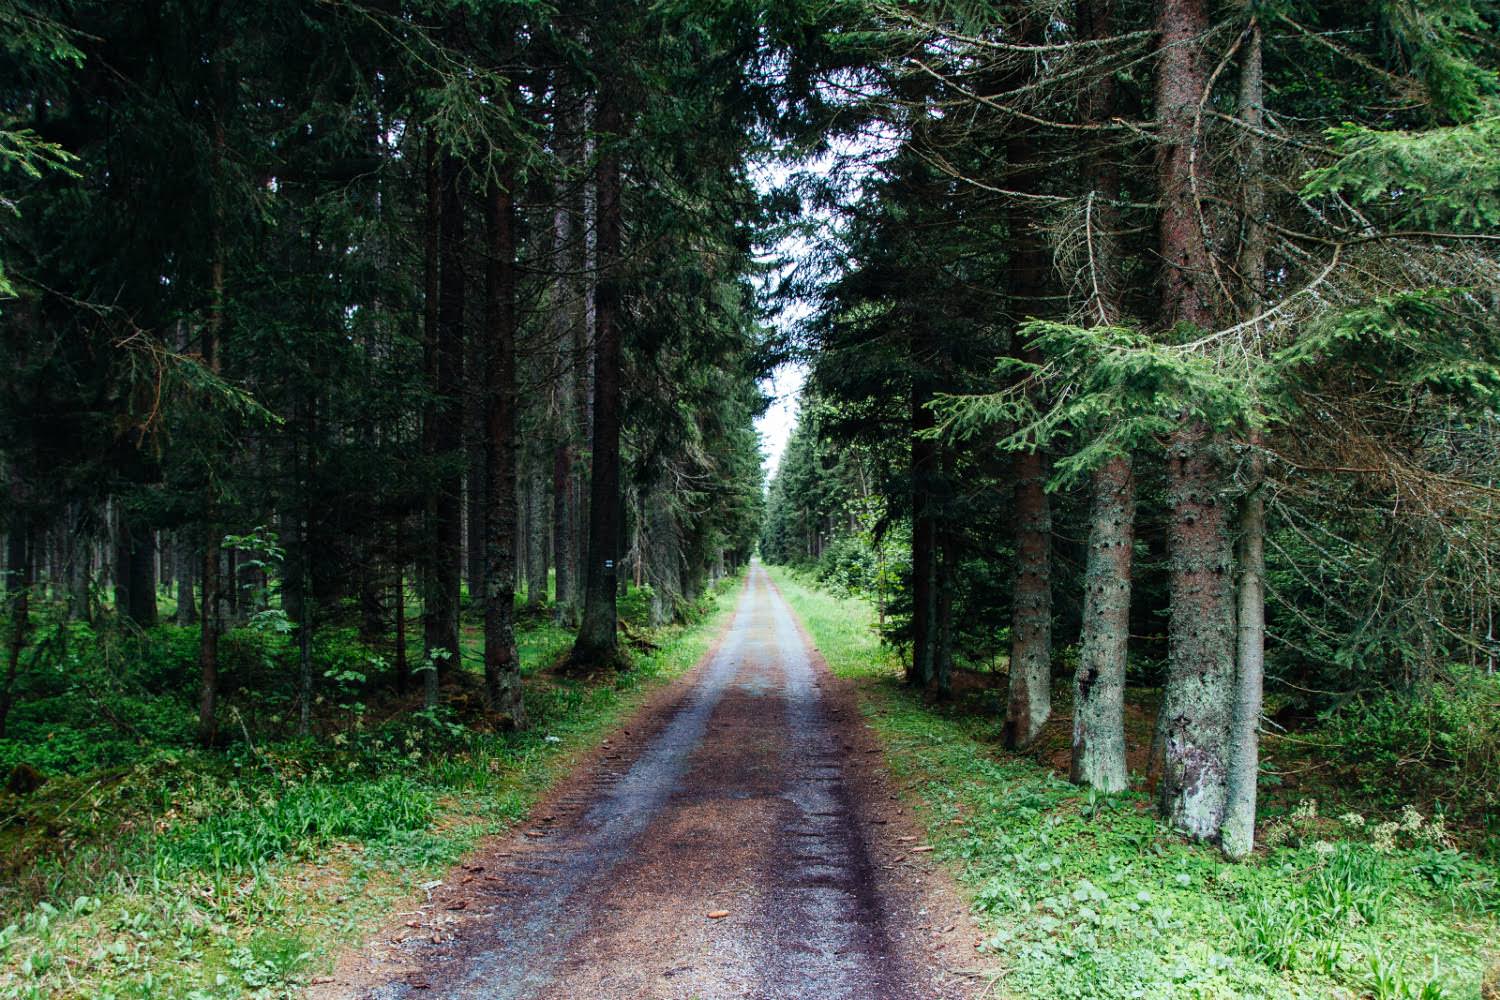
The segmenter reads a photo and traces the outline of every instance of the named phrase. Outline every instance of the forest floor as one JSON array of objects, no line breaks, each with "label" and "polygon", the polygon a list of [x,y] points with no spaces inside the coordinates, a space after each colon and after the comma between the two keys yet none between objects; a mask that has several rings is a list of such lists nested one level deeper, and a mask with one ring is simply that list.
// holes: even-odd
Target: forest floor
[{"label": "forest floor", "polygon": [[[1282,739],[1270,745],[1279,766],[1303,778],[1267,789],[1258,851],[1247,863],[1227,864],[1213,847],[1190,844],[1158,821],[1145,783],[1137,774],[1128,793],[1100,796],[1067,782],[1068,702],[1063,697],[1048,736],[1026,755],[1000,749],[1004,691],[970,675],[951,701],[934,705],[901,684],[901,664],[878,637],[869,605],[820,590],[784,568],[772,567],[772,577],[837,676],[856,684],[861,710],[881,742],[897,791],[922,824],[936,860],[956,878],[981,923],[981,951],[1002,970],[988,996],[1061,1000],[1102,998],[1270,1000],[1479,1000],[1483,971],[1500,956],[1500,869],[1491,858],[1458,850],[1442,826],[1408,808],[1384,816],[1367,795],[1359,813],[1361,786],[1334,769],[1305,766],[1295,754],[1320,754]],[[1150,734],[1149,693],[1133,691],[1126,725],[1133,769],[1142,769]]]},{"label": "forest floor", "polygon": [[663,691],[536,808],[527,824],[470,854],[411,912],[397,915],[361,949],[346,956],[330,982],[315,988],[315,997],[656,998],[838,998],[880,1000],[973,996],[986,979],[974,971],[977,940],[966,902],[930,861],[931,849],[887,784],[878,745],[860,717],[853,685],[832,678],[763,570],[756,566],[721,642],[689,676]]},{"label": "forest floor", "polygon": [[[286,734],[286,706],[253,693],[266,679],[241,673],[232,680],[224,716],[239,738],[209,752],[192,745],[191,672],[198,630],[164,625],[122,643],[105,634],[76,636],[69,665],[13,712],[10,739],[0,741],[0,774],[16,765],[39,769],[47,779],[39,788],[0,788],[0,1000],[216,1000],[300,997],[332,968],[334,958],[397,913],[421,907],[444,874],[485,839],[515,826],[547,790],[567,776],[659,689],[694,667],[730,618],[739,581],[730,579],[701,601],[690,624],[648,629],[645,592],[632,591],[620,610],[638,640],[630,672],[578,679],[549,670],[572,638],[543,614],[524,613],[517,627],[531,728],[521,733],[498,733],[462,715],[477,683],[477,636],[466,630],[465,672],[444,685],[445,711],[424,714],[410,696],[378,691],[327,700],[317,709],[315,738]],[[272,678],[287,674],[286,651],[243,631],[231,631],[224,648]],[[373,654],[348,635],[330,633],[319,651],[319,673],[359,669]]]},{"label": "forest floor", "polygon": [[[1096,796],[1066,782],[1067,699],[1036,749],[1020,756],[1000,750],[1002,675],[966,671],[953,700],[933,704],[900,684],[900,661],[879,639],[868,604],[832,595],[777,567],[738,591],[725,582],[691,625],[647,632],[643,592],[621,603],[637,647],[631,672],[582,680],[549,671],[570,637],[538,614],[519,630],[532,728],[497,734],[462,712],[474,682],[459,675],[444,693],[452,709],[426,718],[405,696],[324,704],[316,738],[287,736],[284,705],[238,693],[225,713],[248,738],[208,751],[193,749],[191,700],[153,692],[188,692],[196,630],[165,626],[118,648],[99,642],[17,709],[0,764],[41,768],[45,785],[0,791],[0,1000],[64,997],[200,1000],[406,996],[1028,998],[1478,1000],[1483,969],[1500,953],[1500,870],[1477,829],[1468,840],[1369,788],[1378,775],[1352,774],[1316,741],[1286,738],[1267,745],[1281,783],[1267,782],[1258,852],[1238,866],[1161,826],[1144,782],[1119,796]],[[226,640],[250,670],[286,671],[281,652],[237,631]],[[1133,691],[1127,730],[1137,771],[1150,735],[1150,693]],[[370,652],[333,635],[325,651],[332,683]]]}]

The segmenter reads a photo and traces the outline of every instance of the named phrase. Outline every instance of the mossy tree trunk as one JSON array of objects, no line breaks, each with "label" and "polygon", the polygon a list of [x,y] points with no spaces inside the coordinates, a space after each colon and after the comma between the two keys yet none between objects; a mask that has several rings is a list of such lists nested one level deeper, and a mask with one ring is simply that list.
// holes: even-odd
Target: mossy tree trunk
[{"label": "mossy tree trunk", "polygon": [[1004,730],[1004,744],[1011,749],[1024,748],[1033,742],[1051,715],[1051,626],[1052,608],[1050,570],[1052,525],[1049,501],[1045,491],[1046,463],[1039,451],[1018,453],[1014,463],[1014,511],[1017,560],[1016,577],[1013,586],[1013,611],[1007,715]]},{"label": "mossy tree trunk", "polygon": [[[1218,837],[1226,806],[1230,720],[1234,672],[1234,621],[1231,548],[1223,501],[1226,479],[1217,454],[1220,444],[1207,427],[1187,416],[1168,444],[1170,611],[1167,675],[1158,724],[1161,753],[1160,808],[1170,823],[1197,839]],[[1213,329],[1223,310],[1214,283],[1215,266],[1195,191],[1209,189],[1208,165],[1198,152],[1200,102],[1208,81],[1209,10],[1206,0],[1161,0],[1158,9],[1158,57],[1156,91],[1159,196],[1162,204],[1159,225],[1163,325]]]},{"label": "mossy tree trunk", "polygon": [[[1046,487],[1049,463],[1039,449],[1016,453],[1013,460],[1014,542],[1017,562],[1012,591],[1012,625],[1007,713],[1003,737],[1007,749],[1025,748],[1034,741],[1051,715],[1052,609],[1051,582],[1051,509]],[[1019,327],[1027,318],[1043,314],[1051,261],[1037,231],[1033,207],[1021,199],[1013,199],[1007,213],[1008,245],[1008,318],[1012,331],[1012,353],[1032,365],[1041,363],[1041,353],[1020,340]],[[1006,143],[1006,156],[1014,187],[1022,191],[1038,191],[1042,182],[1039,146],[1032,135],[1018,130]]]},{"label": "mossy tree trunk", "polygon": [[1093,477],[1089,540],[1086,561],[1080,658],[1075,677],[1071,777],[1074,782],[1111,793],[1127,788],[1127,772],[1124,715],[1136,498],[1132,466],[1128,458],[1114,458],[1096,471]]},{"label": "mossy tree trunk", "polygon": [[[1124,719],[1136,499],[1132,458],[1123,454],[1106,461],[1091,477],[1090,529],[1086,556],[1079,664],[1074,679],[1073,747],[1070,774],[1074,782],[1108,792],[1124,790],[1128,781]],[[1087,197],[1090,273],[1085,313],[1089,321],[1103,327],[1121,322],[1118,273],[1120,173],[1108,138],[1093,138],[1083,169],[1090,188]],[[1106,74],[1085,88],[1079,100],[1086,125],[1099,126],[1111,121],[1116,112],[1114,75]],[[1081,38],[1103,40],[1113,31],[1113,0],[1083,0],[1077,7],[1078,29]]]},{"label": "mossy tree trunk", "polygon": [[[1253,851],[1258,787],[1258,737],[1263,698],[1265,627],[1264,544],[1266,517],[1263,489],[1264,459],[1258,438],[1253,434],[1249,442],[1248,487],[1240,512],[1237,593],[1236,677],[1226,812],[1220,840],[1226,856],[1237,860]],[[1241,250],[1239,271],[1246,287],[1241,310],[1255,316],[1263,308],[1265,293],[1266,249],[1263,116],[1264,95],[1262,30],[1253,15],[1246,32],[1240,84],[1240,115],[1247,127],[1242,138],[1245,150],[1244,239]],[[1251,328],[1259,335],[1259,323]]]}]

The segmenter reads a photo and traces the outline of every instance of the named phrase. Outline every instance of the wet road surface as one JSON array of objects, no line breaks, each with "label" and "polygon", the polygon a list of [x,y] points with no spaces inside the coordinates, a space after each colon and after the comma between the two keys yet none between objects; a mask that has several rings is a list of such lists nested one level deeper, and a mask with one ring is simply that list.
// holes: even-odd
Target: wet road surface
[{"label": "wet road surface", "polygon": [[868,779],[851,780],[850,769],[879,767],[871,749],[855,754],[853,702],[832,705],[824,690],[834,682],[810,651],[789,609],[757,563],[717,648],[657,711],[613,738],[597,766],[568,785],[506,847],[463,867],[454,886],[439,890],[439,907],[464,914],[401,941],[396,970],[376,964],[355,978],[364,984],[322,994],[380,1000],[407,998],[682,998],[846,998],[864,1000],[963,995],[932,961],[932,938],[955,930],[928,916],[924,896],[888,873],[896,846],[872,852],[870,838],[890,837],[876,814],[893,808],[886,794],[876,806]]}]

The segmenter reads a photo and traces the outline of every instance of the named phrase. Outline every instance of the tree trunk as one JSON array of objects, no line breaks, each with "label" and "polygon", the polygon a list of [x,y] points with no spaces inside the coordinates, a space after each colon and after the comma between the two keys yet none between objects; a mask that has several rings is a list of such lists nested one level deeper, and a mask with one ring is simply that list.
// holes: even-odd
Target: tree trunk
[{"label": "tree trunk", "polygon": [[[1079,667],[1076,672],[1071,780],[1108,793],[1125,790],[1128,780],[1124,719],[1136,499],[1133,469],[1129,456],[1115,457],[1093,473]],[[1113,263],[1118,259],[1117,238],[1120,179],[1109,140],[1094,140],[1085,168],[1090,188],[1087,206],[1090,268],[1085,315],[1092,324],[1107,326],[1119,323],[1120,311]],[[1080,99],[1085,123],[1098,126],[1115,116],[1114,79],[1110,74],[1089,84]],[[1113,0],[1083,0],[1077,8],[1080,37],[1105,40],[1112,32]]]},{"label": "tree trunk", "polygon": [[1134,476],[1129,458],[1113,458],[1093,475],[1089,539],[1085,574],[1081,650],[1075,681],[1071,780],[1107,792],[1123,791],[1127,786],[1124,703],[1128,644],[1135,506]]},{"label": "tree trunk", "polygon": [[34,528],[28,521],[12,526],[7,539],[6,593],[10,623],[4,683],[0,690],[0,738],[5,738],[9,712],[13,705],[15,684],[21,659],[30,631],[30,594],[35,581],[34,552]]},{"label": "tree trunk", "polygon": [[[550,474],[552,490],[552,560],[554,567],[554,619],[558,624],[573,625],[576,611],[575,543],[576,495],[574,488],[575,445],[580,427],[578,420],[578,369],[582,364],[582,334],[581,275],[585,266],[579,229],[575,225],[568,191],[560,185],[556,190],[551,232],[552,256],[559,269],[551,284],[550,332],[556,349],[556,374],[553,385],[554,416]],[[564,106],[565,97],[559,94],[556,127],[560,157],[566,162],[574,158],[577,139],[574,117]]]},{"label": "tree trunk", "polygon": [[133,575],[130,569],[131,545],[128,521],[122,505],[117,497],[113,503],[113,516],[111,520],[113,552],[113,581],[112,594],[115,614],[122,619],[129,618],[130,602],[129,586]]},{"label": "tree trunk", "polygon": [[507,164],[501,168],[500,177],[490,181],[487,194],[489,250],[486,271],[485,467],[487,472],[484,592],[484,668],[486,697],[491,711],[501,716],[506,727],[523,727],[526,721],[514,628],[515,538],[517,468],[516,416],[518,401],[515,364],[516,304],[513,172]]},{"label": "tree trunk", "polygon": [[574,591],[572,571],[573,528],[573,486],[572,477],[573,455],[571,441],[565,438],[554,447],[552,474],[553,493],[552,530],[555,593],[554,618],[558,624],[570,623],[573,617]]},{"label": "tree trunk", "polygon": [[1230,544],[1220,497],[1222,477],[1205,429],[1191,424],[1175,433],[1168,450],[1170,515],[1171,607],[1167,677],[1158,722],[1162,760],[1159,793],[1163,813],[1174,825],[1198,839],[1210,839],[1218,834],[1225,810],[1230,713],[1234,674]]},{"label": "tree trunk", "polygon": [[[1224,853],[1233,860],[1243,858],[1253,850],[1257,803],[1259,727],[1263,701],[1265,624],[1264,593],[1264,539],[1266,523],[1263,492],[1264,462],[1258,438],[1251,436],[1248,487],[1240,512],[1237,593],[1237,635],[1235,697],[1231,724],[1227,806],[1220,838]],[[1240,85],[1240,115],[1247,125],[1242,140],[1246,147],[1244,212],[1247,220],[1239,270],[1247,286],[1242,309],[1254,316],[1262,307],[1265,289],[1266,252],[1264,168],[1263,119],[1263,80],[1262,31],[1253,16],[1248,28]]]},{"label": "tree trunk", "polygon": [[[617,647],[617,564],[620,534],[620,423],[622,348],[618,319],[622,289],[622,264],[621,167],[618,153],[612,146],[600,156],[598,171],[598,223],[597,254],[602,270],[595,291],[595,360],[591,481],[589,513],[589,536],[582,623],[569,659],[577,665],[600,664],[621,665]],[[600,108],[598,130],[606,136],[618,136],[624,122],[615,100],[606,94]]]},{"label": "tree trunk", "polygon": [[128,559],[129,582],[128,589],[128,618],[143,629],[154,626],[158,620],[155,563],[155,536],[154,532],[128,520],[126,524],[129,548]]},{"label": "tree trunk", "polygon": [[297,570],[302,578],[298,589],[295,609],[299,659],[299,718],[298,735],[305,738],[311,733],[311,711],[313,700],[313,676],[311,651],[314,627],[310,597],[311,586],[308,577],[308,551],[306,533],[307,526],[304,521],[301,542],[302,553]]},{"label": "tree trunk", "polygon": [[[200,577],[202,592],[199,655],[200,690],[196,737],[200,745],[210,747],[216,738],[216,713],[220,604],[220,583],[219,564],[222,533],[217,523],[216,507],[211,497],[206,506],[204,521],[204,545]],[[202,351],[204,364],[213,375],[220,372],[220,341],[223,335],[225,308],[224,192],[223,165],[225,156],[226,136],[221,112],[214,115],[211,171],[214,185],[213,197],[214,203],[210,237],[211,252],[210,299]],[[215,78],[222,90],[222,63],[216,63]]]},{"label": "tree trunk", "polygon": [[394,666],[397,691],[402,694],[406,693],[410,684],[410,670],[407,652],[406,581],[406,558],[403,543],[402,519],[398,517],[395,523],[394,533],[395,566],[393,591],[394,639]]},{"label": "tree trunk", "polygon": [[[1205,426],[1188,417],[1173,435],[1168,448],[1170,519],[1168,538],[1171,567],[1171,610],[1167,674],[1158,726],[1162,757],[1159,796],[1162,813],[1177,828],[1200,840],[1218,836],[1225,810],[1230,709],[1233,690],[1233,606],[1231,598],[1231,550],[1222,503],[1223,474],[1216,456],[1216,442]],[[1159,55],[1156,95],[1159,137],[1164,146],[1157,161],[1161,209],[1159,244],[1164,269],[1162,321],[1169,327],[1182,322],[1210,330],[1217,320],[1212,257],[1201,227],[1194,187],[1205,187],[1207,164],[1194,156],[1196,115],[1207,79],[1204,43],[1209,26],[1206,0],[1162,0],[1159,10]]]},{"label": "tree trunk", "polygon": [[[598,249],[597,245],[598,227],[597,185],[589,183],[579,184],[576,199],[582,230],[575,243],[577,270],[581,276],[575,291],[576,312],[573,317],[574,401],[577,410],[575,429],[578,450],[586,452],[585,444],[592,428],[595,354],[596,344],[592,337],[596,324]],[[589,493],[592,481],[592,453],[576,458],[572,474],[573,519],[572,541],[573,619],[580,617],[586,578],[588,534],[591,521]],[[583,162],[591,160],[594,146],[585,129]]]},{"label": "tree trunk", "polygon": [[[92,623],[93,613],[91,594],[91,532],[90,517],[87,506],[79,501],[68,505],[67,518],[64,526],[66,554],[66,588],[67,612],[69,619]],[[174,555],[184,563],[186,553],[181,546],[174,546]]]},{"label": "tree trunk", "polygon": [[679,602],[685,597],[685,585],[683,580],[680,526],[672,508],[671,498],[661,486],[649,491],[644,502],[642,537],[642,552],[648,581],[652,589],[650,624],[658,627],[676,619]]},{"label": "tree trunk", "polygon": [[549,521],[546,488],[546,478],[543,474],[542,455],[536,455],[528,476],[529,486],[527,493],[527,606],[533,610],[543,609],[547,598],[548,584],[548,557],[550,545]]},{"label": "tree trunk", "polygon": [[[1051,715],[1052,602],[1051,591],[1051,502],[1046,492],[1047,462],[1039,450],[1016,453],[1013,464],[1016,571],[1013,587],[1013,612],[1007,714],[1003,735],[1005,747],[1018,750],[1031,744]],[[1006,213],[1010,252],[1008,292],[1014,354],[1031,363],[1041,363],[1040,353],[1020,342],[1019,324],[1040,312],[1051,261],[1035,229],[1032,206],[1016,198]],[[1020,131],[1007,140],[1006,155],[1018,191],[1035,191],[1041,184],[1037,144],[1030,135]]]},{"label": "tree trunk", "polygon": [[185,536],[178,534],[174,539],[172,551],[176,581],[177,605],[175,620],[178,625],[188,626],[197,623],[198,613],[195,603],[193,566]]},{"label": "tree trunk", "polygon": [[[424,652],[430,652],[425,635],[428,615],[441,599],[435,593],[439,586],[435,543],[439,489],[437,477],[438,445],[438,407],[436,397],[438,378],[440,294],[440,256],[442,241],[442,180],[439,165],[440,155],[432,127],[428,126],[425,144],[424,180],[425,184],[423,248],[424,258],[423,287],[424,385],[430,395],[424,404],[422,419],[422,451],[428,472],[423,499],[423,514],[417,559],[419,579],[418,585],[423,608]],[[422,673],[425,706],[431,710],[438,702],[438,678],[434,663],[424,663]]]},{"label": "tree trunk", "polygon": [[205,545],[200,576],[202,591],[199,653],[200,685],[197,738],[202,746],[211,746],[216,736],[217,656],[220,625],[220,554],[218,546],[213,540],[215,528],[211,523],[206,529],[211,540]]},{"label": "tree trunk", "polygon": [[222,571],[223,576],[222,591],[223,604],[227,612],[226,620],[230,627],[236,627],[244,621],[242,606],[243,587],[240,576],[239,549],[232,546],[222,550]]},{"label": "tree trunk", "polygon": [[939,696],[946,697],[951,694],[952,679],[953,637],[952,604],[956,573],[956,550],[951,533],[941,531],[940,536],[935,608],[936,612],[936,630],[934,646],[934,686]]},{"label": "tree trunk", "polygon": [[1265,517],[1264,500],[1258,480],[1263,470],[1263,461],[1258,454],[1252,459],[1254,482],[1244,500],[1240,518],[1240,544],[1237,587],[1238,633],[1234,708],[1232,713],[1226,812],[1220,837],[1225,854],[1237,860],[1253,851],[1259,762],[1258,739],[1263,697],[1265,620],[1264,607],[1264,551]]},{"label": "tree trunk", "polygon": [[424,639],[428,658],[436,668],[425,675],[428,705],[436,705],[440,675],[460,667],[458,610],[462,568],[462,456],[464,313],[465,309],[464,252],[464,211],[460,162],[449,153],[441,156],[439,213],[441,234],[439,254],[440,276],[437,325],[435,402],[432,409],[432,458],[438,467],[431,506],[434,514],[431,547],[432,570],[424,606]]},{"label": "tree trunk", "polygon": [[1052,606],[1050,573],[1051,529],[1050,503],[1045,492],[1046,465],[1039,451],[1018,453],[1014,465],[1014,514],[1016,526],[1017,569],[1013,589],[1013,617],[1009,672],[1009,697],[1003,739],[1006,748],[1019,749],[1030,745],[1050,717],[1051,623]]},{"label": "tree trunk", "polygon": [[[911,440],[910,444],[912,503],[912,659],[907,682],[925,689],[932,686],[937,676],[935,670],[937,601],[937,530],[933,494],[937,460],[937,443],[923,435],[935,426],[935,415],[929,407],[931,392],[927,380],[914,373],[910,402]],[[912,343],[913,368],[919,368],[927,363],[921,344]],[[814,555],[820,556],[822,546],[818,544]]]},{"label": "tree trunk", "polygon": [[[487,451],[486,426],[487,387],[481,384],[478,377],[470,377],[465,393],[465,408],[467,471],[465,483],[465,526],[467,530],[464,545],[469,598],[472,604],[477,604],[482,597],[486,557],[485,529],[487,472],[485,464]],[[466,359],[470,371],[477,374],[486,370],[484,338],[475,335],[474,344]]]}]

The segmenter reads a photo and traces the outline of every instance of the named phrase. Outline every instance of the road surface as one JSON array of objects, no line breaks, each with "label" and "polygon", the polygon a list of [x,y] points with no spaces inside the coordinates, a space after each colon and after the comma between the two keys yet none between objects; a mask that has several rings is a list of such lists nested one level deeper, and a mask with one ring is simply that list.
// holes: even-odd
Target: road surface
[{"label": "road surface", "polygon": [[969,996],[973,981],[945,970],[973,963],[973,932],[957,897],[927,862],[914,827],[886,786],[880,757],[847,689],[831,677],[759,564],[753,566],[728,629],[704,662],[640,714],[513,836],[474,857],[434,890],[430,904],[345,961],[317,996],[388,1000],[418,997],[562,1000],[585,998],[894,1000]]}]

